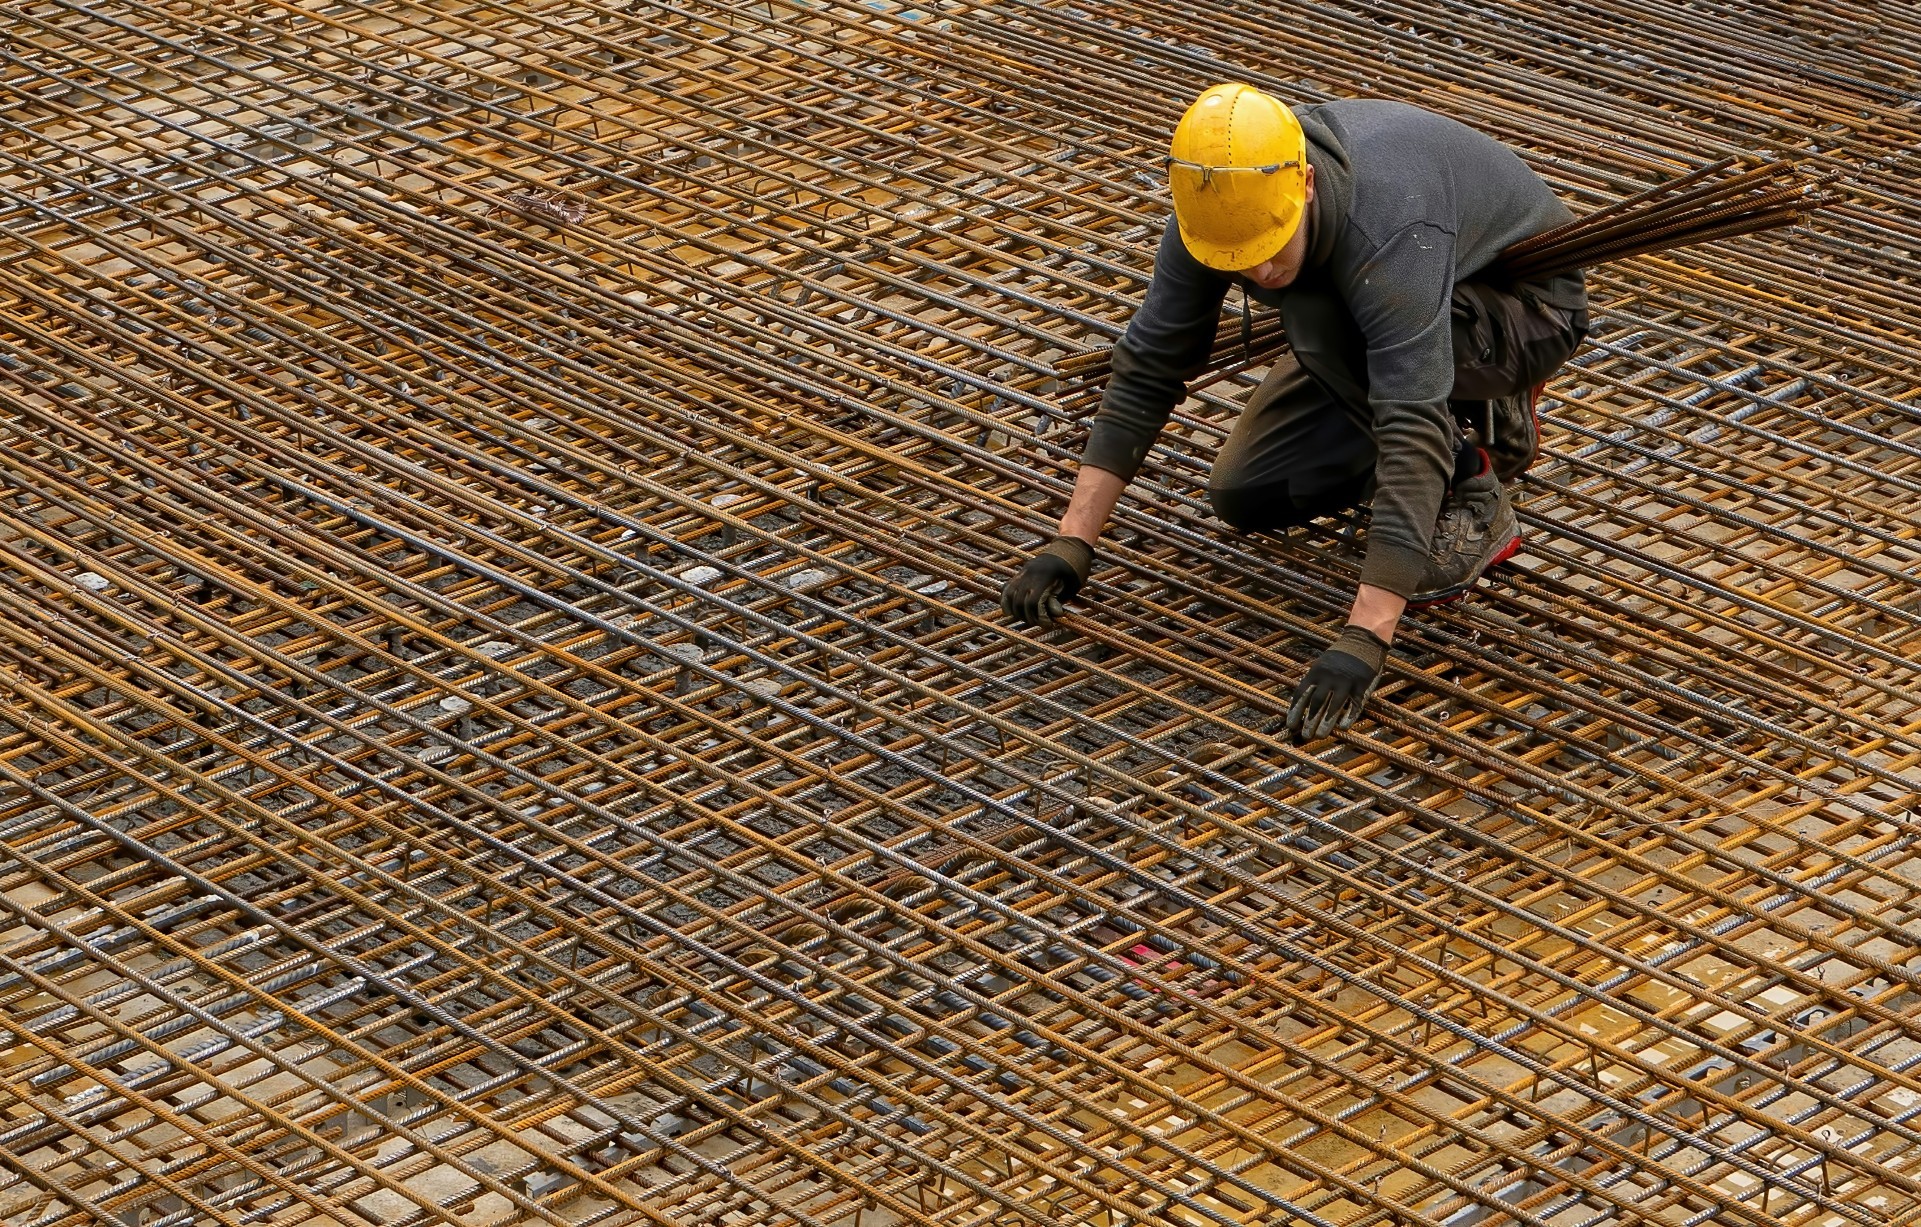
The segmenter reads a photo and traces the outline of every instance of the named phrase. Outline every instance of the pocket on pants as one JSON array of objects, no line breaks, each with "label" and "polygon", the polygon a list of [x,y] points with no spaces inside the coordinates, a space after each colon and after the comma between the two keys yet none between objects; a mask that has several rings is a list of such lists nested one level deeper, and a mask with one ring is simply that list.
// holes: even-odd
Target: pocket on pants
[{"label": "pocket on pants", "polygon": [[1496,291],[1471,283],[1456,285],[1450,305],[1455,374],[1451,400],[1483,400],[1511,393],[1515,375],[1508,334],[1500,316],[1509,302],[1518,307],[1518,302]]}]

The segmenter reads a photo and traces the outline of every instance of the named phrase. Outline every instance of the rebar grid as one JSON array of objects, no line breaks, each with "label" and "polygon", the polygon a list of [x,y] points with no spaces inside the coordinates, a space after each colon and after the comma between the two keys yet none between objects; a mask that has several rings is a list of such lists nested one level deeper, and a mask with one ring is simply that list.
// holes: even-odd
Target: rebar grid
[{"label": "rebar grid", "polygon": [[[1432,0],[1301,10],[1214,0],[447,4],[21,0],[0,11],[0,375],[7,485],[0,493],[0,906],[0,1215],[7,1223],[1306,1224],[1880,1224],[1921,1220],[1921,1017],[1917,992],[1916,414],[1917,26],[1902,12],[1721,3],[1469,6]],[[1003,576],[1059,512],[1085,424],[1049,397],[1073,357],[1105,348],[1142,290],[1163,216],[1159,142],[1196,90],[1232,75],[1307,101],[1357,93],[1421,101],[1516,143],[1575,205],[1598,205],[1694,163],[1765,148],[1840,175],[1849,201],[1815,226],[1596,272],[1594,342],[1549,389],[1546,459],[1523,488],[1529,550],[1467,606],[1411,620],[1366,724],[1304,750],[1259,733],[1345,606],[1357,566],[1352,523],[1257,539],[1226,535],[1205,515],[1205,467],[1257,371],[1215,382],[1177,412],[1063,633],[1010,631],[992,603]]]}]

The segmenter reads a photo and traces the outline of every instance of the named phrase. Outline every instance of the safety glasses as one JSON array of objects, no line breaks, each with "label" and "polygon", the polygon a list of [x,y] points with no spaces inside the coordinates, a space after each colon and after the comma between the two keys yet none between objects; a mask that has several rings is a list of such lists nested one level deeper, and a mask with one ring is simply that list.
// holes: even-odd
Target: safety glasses
[{"label": "safety glasses", "polygon": [[1210,166],[1181,159],[1171,155],[1164,155],[1164,166],[1171,168],[1176,165],[1200,172],[1202,186],[1208,186],[1214,173],[1257,173],[1265,175],[1272,175],[1285,168],[1291,168],[1300,166],[1299,160],[1293,160],[1260,166],[1244,167],[1229,166],[1225,167]]}]

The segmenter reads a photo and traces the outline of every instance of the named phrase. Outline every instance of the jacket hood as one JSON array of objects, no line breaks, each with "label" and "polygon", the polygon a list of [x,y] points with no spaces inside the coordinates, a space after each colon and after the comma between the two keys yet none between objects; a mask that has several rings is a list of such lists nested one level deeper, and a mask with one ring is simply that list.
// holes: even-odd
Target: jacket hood
[{"label": "jacket hood", "polygon": [[1323,267],[1331,256],[1352,205],[1353,180],[1349,159],[1335,124],[1318,105],[1294,108],[1306,138],[1307,161],[1315,173],[1315,198],[1311,207],[1309,245],[1305,261],[1307,267]]}]

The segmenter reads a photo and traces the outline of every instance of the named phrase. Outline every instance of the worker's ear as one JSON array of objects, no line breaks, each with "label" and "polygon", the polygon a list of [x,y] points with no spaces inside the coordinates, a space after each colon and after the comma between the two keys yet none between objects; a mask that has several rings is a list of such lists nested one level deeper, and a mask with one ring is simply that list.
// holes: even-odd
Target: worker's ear
[{"label": "worker's ear", "polygon": [[1304,169],[1304,204],[1311,204],[1315,197],[1315,167],[1310,163]]}]

